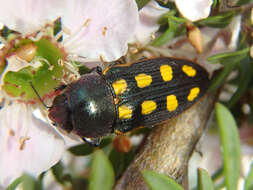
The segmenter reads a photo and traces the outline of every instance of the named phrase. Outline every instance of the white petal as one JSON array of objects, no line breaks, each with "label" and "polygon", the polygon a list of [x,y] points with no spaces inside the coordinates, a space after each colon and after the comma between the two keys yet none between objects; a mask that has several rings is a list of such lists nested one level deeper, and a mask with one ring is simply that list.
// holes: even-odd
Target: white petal
[{"label": "white petal", "polygon": [[[49,125],[34,117],[33,117],[31,108],[23,104],[13,102],[11,105],[7,106],[0,110],[0,185],[6,186],[12,182],[16,178],[20,176],[23,172],[27,172],[33,175],[38,175],[42,172],[47,170],[55,164],[60,160],[65,148],[64,143],[61,137]],[[22,148],[21,138],[29,138],[24,141]]]},{"label": "white petal", "polygon": [[159,24],[157,24],[158,19],[165,13],[169,11],[169,9],[161,7],[160,5],[153,0],[152,0],[144,7],[139,11],[139,22],[135,31],[134,40],[133,38],[132,42],[138,42],[141,44],[145,44],[149,43],[151,39],[151,35],[155,33],[159,28]]},{"label": "white petal", "polygon": [[127,45],[134,33],[138,20],[138,13],[137,6],[134,0],[85,0],[77,0],[75,1],[66,1],[66,8],[62,18],[63,26],[67,32],[68,30],[70,35],[65,34],[63,45],[67,52],[90,58],[98,59],[101,55],[105,61],[110,61],[115,60],[124,55],[127,51],[128,46]]},{"label": "white petal", "polygon": [[213,2],[213,0],[175,0],[176,5],[182,15],[189,20],[194,22],[195,21],[206,18],[209,14],[211,9],[211,6]]},{"label": "white petal", "polygon": [[44,26],[47,20],[52,21],[56,19],[59,15],[59,11],[58,9],[62,7],[60,6],[62,2],[58,0],[10,0],[6,1],[4,0],[0,0],[0,22],[1,22],[10,28],[17,31],[22,33],[23,34],[28,34],[34,32],[38,30],[43,26]]}]

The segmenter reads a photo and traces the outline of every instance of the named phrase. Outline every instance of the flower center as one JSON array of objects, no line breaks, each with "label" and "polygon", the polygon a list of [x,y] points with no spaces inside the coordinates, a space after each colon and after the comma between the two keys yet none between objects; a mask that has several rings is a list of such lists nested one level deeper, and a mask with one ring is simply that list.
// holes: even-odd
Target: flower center
[{"label": "flower center", "polygon": [[63,50],[52,40],[48,37],[43,37],[38,40],[34,41],[30,39],[15,39],[8,44],[15,44],[10,47],[7,52],[2,52],[7,50],[4,47],[0,52],[0,72],[2,72],[1,81],[0,85],[3,90],[11,97],[15,97],[23,101],[34,103],[38,100],[38,98],[31,85],[32,84],[42,98],[46,98],[59,84],[62,80],[64,69],[62,62],[65,61],[65,54]]}]

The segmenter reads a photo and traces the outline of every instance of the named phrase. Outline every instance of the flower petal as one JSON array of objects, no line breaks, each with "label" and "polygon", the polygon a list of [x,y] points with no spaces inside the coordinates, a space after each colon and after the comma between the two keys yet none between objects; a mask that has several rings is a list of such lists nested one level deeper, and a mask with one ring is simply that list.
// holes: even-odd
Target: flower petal
[{"label": "flower petal", "polygon": [[133,42],[136,42],[144,45],[145,44],[149,43],[152,38],[151,37],[159,28],[158,19],[165,13],[169,11],[169,10],[170,9],[161,7],[156,1],[152,0],[149,3],[139,11],[139,23],[137,26],[133,40]]},{"label": "flower petal", "polygon": [[127,51],[128,46],[127,45],[134,33],[138,20],[138,13],[137,6],[134,0],[106,0],[108,1],[100,0],[78,0],[74,1],[65,1],[66,8],[62,17],[62,23],[65,30],[63,45],[67,52],[90,58],[98,59],[100,56],[106,61],[110,61],[115,60],[124,55]]},{"label": "flower petal", "polygon": [[176,5],[182,15],[189,20],[194,22],[195,21],[206,18],[209,14],[211,9],[211,6],[213,2],[213,0],[175,0]]},{"label": "flower petal", "polygon": [[11,29],[19,32],[23,34],[28,34],[36,31],[46,24],[46,21],[52,21],[59,17],[59,10],[57,9],[61,8],[62,1],[57,0],[21,0],[23,1],[17,0],[10,0],[6,1],[4,0],[0,0],[1,5],[0,8],[0,21]]},{"label": "flower petal", "polygon": [[47,170],[55,164],[60,160],[65,148],[64,143],[61,137],[56,133],[54,129],[47,124],[40,120],[36,118],[32,115],[32,109],[26,105],[21,103],[14,103],[14,101],[11,105],[5,106],[0,111],[0,150],[1,154],[0,159],[0,185],[6,186],[12,182],[16,178],[20,176],[24,172],[34,175],[38,175],[43,171]]}]

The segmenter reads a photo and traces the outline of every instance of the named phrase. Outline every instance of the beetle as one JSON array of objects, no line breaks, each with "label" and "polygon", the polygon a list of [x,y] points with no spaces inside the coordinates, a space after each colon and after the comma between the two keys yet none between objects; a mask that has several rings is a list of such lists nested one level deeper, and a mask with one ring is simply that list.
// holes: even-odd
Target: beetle
[{"label": "beetle", "polygon": [[73,82],[65,86],[60,94],[56,96],[51,107],[49,109],[49,117],[57,126],[66,131],[75,133],[88,143],[95,146],[99,144],[100,138],[111,133],[124,133],[140,127],[150,127],[176,116],[191,106],[204,95],[208,88],[209,84],[208,72],[200,66],[190,61],[172,58],[155,58],[140,61],[132,64],[115,64],[102,71],[100,67],[95,68],[90,72],[81,76],[79,80]]}]

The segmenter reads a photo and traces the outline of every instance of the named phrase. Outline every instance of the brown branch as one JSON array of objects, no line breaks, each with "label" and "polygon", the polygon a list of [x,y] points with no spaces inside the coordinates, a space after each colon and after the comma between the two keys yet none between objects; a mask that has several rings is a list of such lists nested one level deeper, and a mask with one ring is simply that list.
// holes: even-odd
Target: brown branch
[{"label": "brown branch", "polygon": [[187,172],[188,162],[191,155],[195,148],[195,146],[204,130],[206,126],[214,106],[214,104],[217,98],[217,94],[208,94],[199,101],[199,102],[182,114],[169,122],[156,127],[154,129],[146,138],[134,160],[127,169],[123,175],[118,181],[114,189],[115,190],[147,190],[148,188],[143,180],[141,173],[144,169],[152,170],[161,173],[163,173],[171,177],[181,184],[187,189],[188,184],[187,181]]}]

